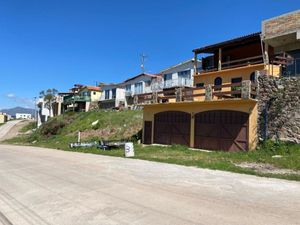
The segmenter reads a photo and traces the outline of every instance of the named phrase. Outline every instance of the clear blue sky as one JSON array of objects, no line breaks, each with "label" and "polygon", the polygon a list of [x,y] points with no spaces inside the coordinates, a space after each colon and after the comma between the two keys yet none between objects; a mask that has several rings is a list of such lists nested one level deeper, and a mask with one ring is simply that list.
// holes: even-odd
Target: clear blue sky
[{"label": "clear blue sky", "polygon": [[139,55],[142,51],[147,54],[146,68],[147,72],[157,72],[164,68],[193,57],[191,49],[253,32],[260,31],[261,21],[281,14],[300,9],[300,0],[253,0],[249,1],[225,0],[216,1],[210,0],[144,0],[111,0],[107,1],[91,0],[0,0],[0,109],[15,106],[32,106],[32,97],[37,96],[40,90],[54,87],[60,91],[65,91],[75,83],[92,84],[96,81],[107,82],[120,82],[140,72],[140,64]]}]

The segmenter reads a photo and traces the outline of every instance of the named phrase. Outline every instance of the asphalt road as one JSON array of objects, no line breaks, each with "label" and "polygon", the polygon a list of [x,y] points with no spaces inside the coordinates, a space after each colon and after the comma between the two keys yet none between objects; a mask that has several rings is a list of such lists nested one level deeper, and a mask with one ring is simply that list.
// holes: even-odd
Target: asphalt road
[{"label": "asphalt road", "polygon": [[60,225],[95,224],[99,225],[124,224],[136,225],[151,224],[157,225],[162,224],[180,225],[189,224],[230,224],[281,225],[300,224],[300,183],[276,179],[270,179],[238,174],[138,160],[69,152],[31,147],[0,145],[0,224],[35,224],[39,225],[50,224]]}]

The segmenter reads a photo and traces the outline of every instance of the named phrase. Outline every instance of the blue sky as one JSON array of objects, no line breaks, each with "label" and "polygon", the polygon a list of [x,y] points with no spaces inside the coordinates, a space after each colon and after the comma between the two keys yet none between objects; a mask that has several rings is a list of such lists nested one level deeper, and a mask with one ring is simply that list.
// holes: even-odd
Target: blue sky
[{"label": "blue sky", "polygon": [[209,44],[254,32],[260,31],[261,21],[281,14],[300,9],[300,1],[294,0],[253,0],[249,1],[225,0],[216,1],[210,0],[158,0],[145,1],[129,0],[123,1],[111,0],[107,1],[93,0],[0,0],[0,109],[17,106],[33,107],[32,100],[42,90],[53,87],[61,91],[65,91],[75,83],[88,84],[93,84],[97,81],[104,82],[120,82],[140,72],[140,63],[139,54],[143,52],[148,56],[146,63],[146,71],[155,73],[164,68],[193,57],[192,49]]}]

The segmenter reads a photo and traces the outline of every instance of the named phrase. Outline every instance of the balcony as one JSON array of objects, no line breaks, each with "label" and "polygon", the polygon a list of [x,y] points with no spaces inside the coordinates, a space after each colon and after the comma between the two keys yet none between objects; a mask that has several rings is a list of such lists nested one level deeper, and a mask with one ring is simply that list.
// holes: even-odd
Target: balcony
[{"label": "balcony", "polygon": [[128,90],[125,91],[125,96],[128,97],[133,95],[133,92]]},{"label": "balcony", "polygon": [[177,78],[179,79],[162,80],[155,82],[154,81],[151,85],[151,90],[152,92],[175,87],[190,87],[194,84],[193,83],[192,79],[188,78]]},{"label": "balcony", "polygon": [[[226,70],[235,69],[240,67],[253,66],[261,64],[264,64],[265,61],[262,55],[251,57],[241,59],[224,62],[222,62],[218,68],[213,66],[214,67],[208,67],[200,71],[199,72],[198,70],[196,75],[203,75],[207,73]],[[287,65],[288,63],[288,58],[281,54],[279,55],[274,55],[270,57],[269,58],[269,63],[270,67],[279,67],[277,66],[281,65]],[[290,63],[292,64],[298,61],[294,60],[294,61]],[[271,68],[270,71],[273,69],[274,68]]]},{"label": "balcony", "polygon": [[257,95],[258,90],[257,85],[248,80],[246,80],[239,83],[234,83],[226,84],[218,86],[211,85],[207,85],[204,87],[180,87],[175,90],[167,90],[146,94],[137,95],[135,99],[135,104],[143,105],[148,104],[152,104],[182,102],[208,101],[218,100],[235,99],[255,99]]},{"label": "balcony", "polygon": [[68,104],[76,102],[89,102],[91,101],[91,97],[89,96],[81,96],[75,95],[77,96],[71,95],[67,95],[69,96],[65,96],[64,99],[64,103]]}]

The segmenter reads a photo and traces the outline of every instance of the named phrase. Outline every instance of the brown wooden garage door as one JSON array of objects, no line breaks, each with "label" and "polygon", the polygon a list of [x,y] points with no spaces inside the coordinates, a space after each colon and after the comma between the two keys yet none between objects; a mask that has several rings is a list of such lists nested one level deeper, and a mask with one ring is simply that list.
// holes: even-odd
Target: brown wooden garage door
[{"label": "brown wooden garage door", "polygon": [[236,151],[244,151],[248,149],[248,122],[249,114],[241,112],[233,111],[219,110],[217,111],[210,111],[198,113],[195,116],[195,142],[194,144],[196,148],[215,150]]},{"label": "brown wooden garage door", "polygon": [[190,128],[191,118],[190,114],[184,112],[174,111],[165,111],[167,112],[163,112],[155,114],[154,119],[154,143],[163,144],[178,144],[185,145],[189,146],[190,142]]}]

